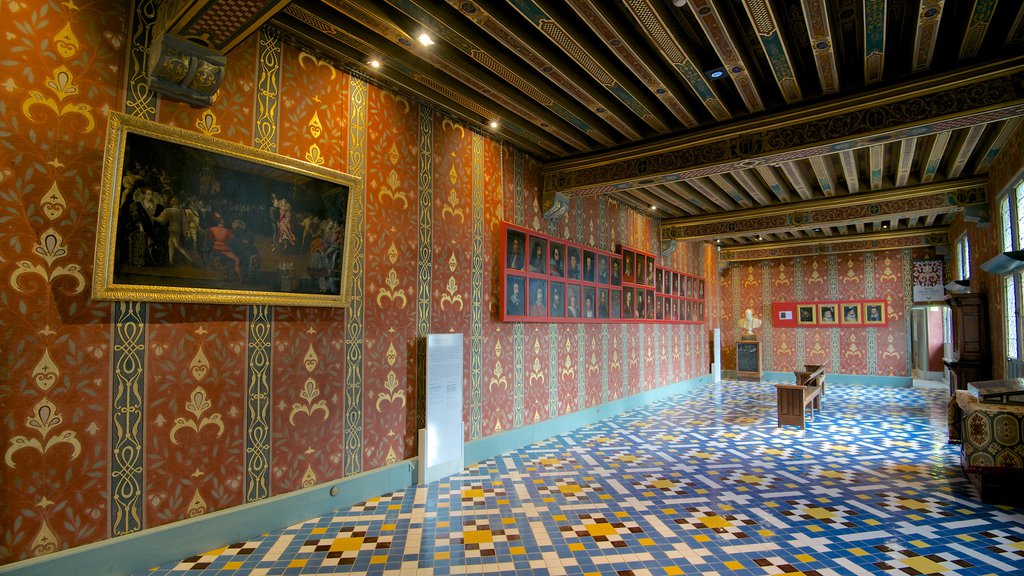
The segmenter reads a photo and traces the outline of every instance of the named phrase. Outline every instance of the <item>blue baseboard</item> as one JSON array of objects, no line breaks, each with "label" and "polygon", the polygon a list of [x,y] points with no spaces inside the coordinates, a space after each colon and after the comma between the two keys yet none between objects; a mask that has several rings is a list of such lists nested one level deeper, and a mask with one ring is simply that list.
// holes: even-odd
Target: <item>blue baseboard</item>
[{"label": "blue baseboard", "polygon": [[[0,566],[0,576],[51,576],[57,574],[73,574],[77,576],[123,576],[144,574],[156,565],[173,562],[348,507],[371,498],[416,485],[418,460],[414,458],[390,466],[279,496],[155,528],[22,561]],[[555,436],[673,395],[685,392],[711,380],[710,374],[698,378],[673,384],[563,416],[467,443],[465,447],[465,464],[476,463],[545,439]]]},{"label": "blue baseboard", "polygon": [[[913,378],[908,376],[889,376],[867,375],[838,374],[826,373],[826,383],[837,384],[858,385],[897,388],[911,388],[913,384]],[[776,383],[795,383],[795,374],[791,372],[781,372],[767,371],[762,373],[761,381]],[[735,379],[736,375],[735,371],[723,371],[723,378]]]}]

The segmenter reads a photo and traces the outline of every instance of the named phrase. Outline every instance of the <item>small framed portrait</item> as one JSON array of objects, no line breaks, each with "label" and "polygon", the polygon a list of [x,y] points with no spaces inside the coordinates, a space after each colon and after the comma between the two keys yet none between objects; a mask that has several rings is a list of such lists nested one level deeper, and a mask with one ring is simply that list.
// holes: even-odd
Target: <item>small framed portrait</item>
[{"label": "small framed portrait", "polygon": [[547,270],[547,241],[543,238],[531,236],[529,242],[529,253],[528,264],[529,272],[539,274],[545,274]]},{"label": "small framed portrait", "polygon": [[680,321],[679,312],[679,305],[680,301],[674,298],[671,302],[671,319],[675,321]]},{"label": "small framed portrait", "polygon": [[566,274],[566,278],[573,280],[581,280],[581,273],[582,261],[580,249],[578,247],[569,245],[566,250],[566,259],[567,263]]},{"label": "small framed portrait", "polygon": [[621,260],[615,257],[611,257],[610,260],[611,272],[610,283],[614,286],[620,286],[622,282],[621,273]]},{"label": "small framed portrait", "polygon": [[860,303],[844,303],[840,305],[841,316],[841,323],[844,325],[857,325],[861,324],[861,316],[862,312]]},{"label": "small framed portrait", "polygon": [[793,318],[793,310],[780,310],[778,313],[778,319],[782,321],[791,321]]},{"label": "small framed portrait", "polygon": [[864,304],[864,323],[870,325],[880,325],[886,323],[885,302],[873,302]]},{"label": "small framed portrait", "polygon": [[507,274],[505,284],[505,316],[520,316],[525,316],[526,285],[524,276]]},{"label": "small framed portrait", "polygon": [[665,301],[663,296],[656,296],[656,306],[655,319],[660,320],[664,320],[664,309]]},{"label": "small framed portrait", "polygon": [[829,304],[818,304],[818,323],[822,325],[833,325],[838,324],[838,316],[837,305],[833,303]]},{"label": "small framed portrait", "polygon": [[585,286],[583,289],[584,300],[583,301],[583,317],[587,319],[592,319],[596,318],[596,291],[595,287],[589,286]]},{"label": "small framed portrait", "polygon": [[672,294],[675,296],[680,296],[680,274],[677,272],[673,272],[672,277]]},{"label": "small framed portrait", "polygon": [[636,288],[635,297],[635,318],[640,319],[644,319],[646,316],[645,310],[646,310],[645,304],[644,291],[642,288]]},{"label": "small framed portrait", "polygon": [[646,257],[647,267],[647,285],[653,287],[655,283],[655,262],[654,257]]},{"label": "small framed portrait", "polygon": [[812,325],[817,323],[817,309],[815,305],[811,304],[800,304],[802,305],[797,305],[796,314],[797,323],[804,325]]},{"label": "small framed portrait", "polygon": [[629,319],[634,317],[634,304],[635,300],[634,295],[634,289],[630,287],[625,287],[622,291],[623,294],[622,317]]},{"label": "small framed portrait", "polygon": [[565,245],[560,243],[551,242],[550,245],[549,270],[549,275],[557,277],[564,277],[565,271]]},{"label": "small framed portrait", "polygon": [[697,320],[703,322],[705,319],[705,303],[701,301],[697,303],[698,311]]},{"label": "small framed portrait", "polygon": [[683,321],[693,321],[693,301],[687,300],[685,303],[683,313]]},{"label": "small framed portrait", "polygon": [[565,284],[562,282],[556,282],[552,281],[550,287],[549,310],[549,316],[556,318],[563,318],[565,315]]},{"label": "small framed portrait", "polygon": [[603,284],[609,284],[610,280],[610,274],[609,257],[604,254],[597,254],[597,261],[598,268],[597,273],[597,282]]},{"label": "small framed portrait", "polygon": [[580,307],[581,297],[580,286],[575,284],[570,284],[566,286],[566,305],[565,316],[568,318],[581,318],[581,305]]},{"label": "small framed portrait", "polygon": [[655,319],[655,293],[653,288],[646,289],[645,297],[646,319]]},{"label": "small framed portrait", "polygon": [[635,260],[633,252],[624,250],[622,254],[623,282],[634,283],[635,281]]},{"label": "small framed portrait", "polygon": [[506,236],[506,268],[521,271],[525,270],[526,262],[526,236],[523,232],[508,228]]},{"label": "small framed portrait", "polygon": [[548,315],[547,304],[547,281],[539,278],[530,278],[529,285],[528,315],[532,317],[545,317]]},{"label": "small framed portrait", "polygon": [[702,279],[698,279],[697,282],[698,285],[697,298],[701,300],[705,299],[705,281]]},{"label": "small framed portrait", "polygon": [[622,292],[617,289],[612,289],[610,292],[610,301],[609,318],[616,319],[621,318],[621,308]]},{"label": "small framed portrait", "polygon": [[636,254],[636,270],[635,283],[641,285],[646,284],[646,257],[640,254]]},{"label": "small framed portrait", "polygon": [[600,318],[605,319],[609,318],[609,289],[601,287],[603,288],[598,288],[597,311],[597,317]]},{"label": "small framed portrait", "polygon": [[583,250],[583,281],[588,282],[594,282],[596,278],[596,257],[595,252]]},{"label": "small framed portrait", "polygon": [[659,267],[656,271],[656,279],[655,283],[656,291],[660,293],[666,293],[664,281],[664,270]]}]

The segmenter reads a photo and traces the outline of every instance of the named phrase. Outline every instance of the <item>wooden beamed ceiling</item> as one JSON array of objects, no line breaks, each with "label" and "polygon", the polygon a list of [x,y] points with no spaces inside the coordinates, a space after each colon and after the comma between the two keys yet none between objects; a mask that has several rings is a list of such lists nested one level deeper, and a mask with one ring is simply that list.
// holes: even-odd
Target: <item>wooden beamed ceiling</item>
[{"label": "wooden beamed ceiling", "polygon": [[[168,31],[226,50],[255,30],[282,35],[320,60],[351,70],[355,75],[413,98],[534,155],[544,163],[545,202],[560,193],[570,198],[601,194],[660,219],[666,232],[727,213],[740,220],[748,211],[793,205],[812,211],[835,199],[898,194],[934,184],[968,182],[983,178],[1024,115],[1024,2],[985,0],[296,0],[170,0],[160,7]],[[726,246],[745,246],[755,242],[794,242],[910,230],[943,229],[954,211],[819,223],[812,227],[734,231],[714,238]],[[243,14],[230,29],[218,15],[230,10]],[[423,47],[417,39],[425,31],[436,44]]]}]

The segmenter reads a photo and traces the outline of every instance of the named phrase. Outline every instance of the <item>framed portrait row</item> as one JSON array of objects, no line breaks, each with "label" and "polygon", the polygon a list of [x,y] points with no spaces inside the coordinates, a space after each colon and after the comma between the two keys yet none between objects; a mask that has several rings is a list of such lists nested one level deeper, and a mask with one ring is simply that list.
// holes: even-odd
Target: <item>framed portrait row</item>
[{"label": "framed portrait row", "polygon": [[855,327],[886,326],[888,317],[886,301],[878,300],[857,300],[855,301],[821,301],[799,302],[782,302],[773,304],[773,325],[777,327],[828,327],[832,326]]},{"label": "framed portrait row", "polygon": [[[500,320],[511,322],[577,322],[642,321],[684,323],[704,322],[705,312],[703,300],[695,297],[703,291],[703,279],[658,267],[652,255],[620,246],[620,253],[611,253],[559,239],[503,222],[501,245],[503,260]],[[624,267],[624,254],[629,255],[629,271]],[[645,282],[638,284],[634,281],[640,276]]]}]

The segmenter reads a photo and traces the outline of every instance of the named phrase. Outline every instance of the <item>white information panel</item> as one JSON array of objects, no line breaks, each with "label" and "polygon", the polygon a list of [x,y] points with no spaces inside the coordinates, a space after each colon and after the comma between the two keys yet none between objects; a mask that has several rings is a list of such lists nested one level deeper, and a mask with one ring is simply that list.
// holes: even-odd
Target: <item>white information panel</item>
[{"label": "white information panel", "polygon": [[463,334],[430,334],[426,340],[426,428],[420,431],[420,453],[419,480],[421,484],[435,481],[460,471],[464,468],[463,415]]}]

